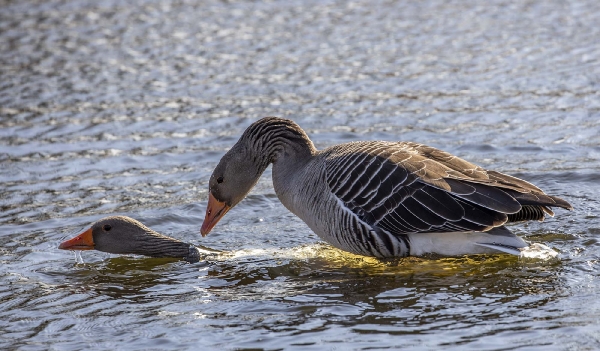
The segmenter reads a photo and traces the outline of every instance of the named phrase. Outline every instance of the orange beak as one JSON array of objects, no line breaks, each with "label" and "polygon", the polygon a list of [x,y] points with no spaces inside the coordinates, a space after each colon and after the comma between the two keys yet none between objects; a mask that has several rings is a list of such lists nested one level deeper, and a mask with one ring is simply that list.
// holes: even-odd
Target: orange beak
[{"label": "orange beak", "polygon": [[95,244],[93,240],[92,230],[91,228],[77,236],[60,244],[58,248],[66,250],[92,250],[95,248]]},{"label": "orange beak", "polygon": [[230,207],[226,203],[218,201],[210,192],[209,197],[208,204],[204,221],[201,228],[201,233],[203,237],[207,235],[223,216],[229,211]]}]

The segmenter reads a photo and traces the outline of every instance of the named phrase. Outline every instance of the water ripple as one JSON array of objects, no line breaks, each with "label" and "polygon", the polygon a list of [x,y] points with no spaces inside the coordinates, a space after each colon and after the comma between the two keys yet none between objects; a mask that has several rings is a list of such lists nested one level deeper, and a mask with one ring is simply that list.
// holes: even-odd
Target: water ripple
[{"label": "water ripple", "polygon": [[[231,2],[89,1],[27,1],[3,3],[0,13],[0,332],[3,349],[198,349],[279,349],[294,350],[407,348],[412,349],[598,349],[598,296],[600,161],[599,25],[600,2],[583,0],[534,2],[502,1],[474,2],[315,1]],[[529,241],[546,243],[559,253],[559,262],[528,262],[505,256],[379,260],[347,254],[321,243],[305,224],[282,207],[273,191],[269,169],[250,195],[227,215],[211,235],[201,239],[199,230],[207,200],[207,181],[217,162],[250,123],[269,114],[291,118],[304,127],[318,148],[356,140],[408,140],[439,147],[476,163],[526,179],[574,204],[574,212],[558,211],[555,218],[510,228]],[[191,243],[228,251],[196,265],[169,260],[86,252],[79,258],[56,247],[102,216],[127,214],[166,234]]]}]

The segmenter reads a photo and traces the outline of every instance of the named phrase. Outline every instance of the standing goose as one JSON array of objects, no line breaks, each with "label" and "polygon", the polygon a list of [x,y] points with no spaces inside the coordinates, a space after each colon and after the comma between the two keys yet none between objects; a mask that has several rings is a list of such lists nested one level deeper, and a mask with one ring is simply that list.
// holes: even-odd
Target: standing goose
[{"label": "standing goose", "polygon": [[518,255],[528,244],[505,227],[507,223],[534,220],[542,221],[546,214],[553,216],[552,207],[573,208],[567,201],[546,194],[539,188],[523,180],[494,171],[489,171],[448,153],[429,146],[411,142],[362,141],[335,145],[319,152],[303,130],[294,121],[273,117],[268,117],[259,120],[248,127],[234,146],[223,157],[209,179],[209,199],[201,234],[206,236],[227,211],[241,201],[256,183],[269,164],[273,164],[272,175],[275,192],[285,207],[300,218],[321,238],[337,248],[361,255],[385,258],[434,253],[450,256],[456,255],[505,252]]},{"label": "standing goose", "polygon": [[198,262],[201,256],[205,256],[211,252],[158,233],[140,222],[125,216],[111,216],[102,219],[92,224],[90,228],[77,236],[60,244],[58,249],[73,250],[96,250],[116,254],[136,254],[154,257],[179,258],[192,263]]}]

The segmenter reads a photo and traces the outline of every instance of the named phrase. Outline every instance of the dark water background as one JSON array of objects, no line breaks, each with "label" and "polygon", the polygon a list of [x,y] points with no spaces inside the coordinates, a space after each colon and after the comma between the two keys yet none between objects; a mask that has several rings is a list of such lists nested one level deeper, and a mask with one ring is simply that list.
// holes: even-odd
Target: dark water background
[{"label": "dark water background", "polygon": [[[600,240],[600,1],[585,1],[115,1],[22,1],[0,1],[0,348],[28,350],[257,349],[316,350],[407,349],[424,350],[600,350]],[[276,200],[268,170],[249,197],[226,216],[206,239],[198,235],[207,199],[207,179],[220,158],[253,120],[270,115],[291,118],[304,127],[319,148],[351,140],[411,140],[442,148],[481,165],[526,179],[574,204],[575,212],[557,210],[556,218],[511,228],[529,241],[544,242],[559,252],[559,262],[525,262],[503,255],[436,259],[404,259],[391,263],[349,255],[325,245]],[[56,246],[102,216],[128,214],[162,233],[196,244],[233,252],[202,264],[84,252],[82,262],[71,252],[58,250]]]}]

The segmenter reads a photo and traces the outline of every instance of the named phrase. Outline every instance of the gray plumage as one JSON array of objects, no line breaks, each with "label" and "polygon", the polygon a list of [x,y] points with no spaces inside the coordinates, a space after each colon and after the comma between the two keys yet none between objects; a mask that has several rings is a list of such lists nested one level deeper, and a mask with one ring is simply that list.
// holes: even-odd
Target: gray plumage
[{"label": "gray plumage", "polygon": [[[544,220],[545,214],[554,215],[550,207],[572,208],[569,203],[559,198],[545,194],[542,190],[523,180],[493,171],[489,171],[446,152],[419,143],[370,141],[346,143],[317,151],[304,131],[293,121],[268,116],[250,125],[235,145],[222,159],[210,179],[209,190],[216,199],[233,207],[246,195],[269,164],[273,163],[273,184],[277,195],[286,208],[301,218],[320,237],[334,246],[357,254],[380,257],[395,257],[423,253],[423,245],[430,245],[432,252],[453,253],[450,249],[435,249],[445,240],[459,240],[457,236],[444,233],[480,233],[468,239],[483,245],[460,246],[459,250],[470,250],[474,253],[489,252],[491,246],[520,248],[527,244],[502,226],[507,223],[531,220]],[[417,241],[421,247],[413,247]]]}]

